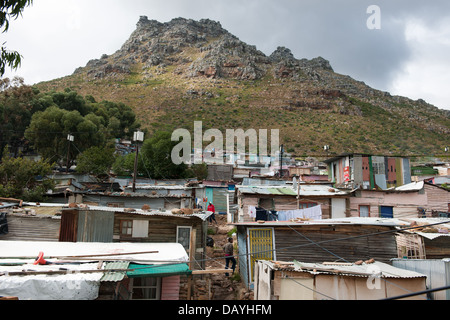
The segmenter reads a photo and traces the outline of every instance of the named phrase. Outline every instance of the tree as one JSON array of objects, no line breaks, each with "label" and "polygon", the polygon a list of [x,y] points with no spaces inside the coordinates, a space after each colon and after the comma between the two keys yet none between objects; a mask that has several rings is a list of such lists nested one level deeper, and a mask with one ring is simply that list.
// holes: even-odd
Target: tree
[{"label": "tree", "polygon": [[115,151],[114,146],[107,146],[105,147],[92,147],[88,149],[79,155],[77,159],[77,166],[76,170],[77,172],[90,174],[96,176],[99,181],[101,181],[109,177],[109,173],[114,162],[115,161],[114,152]]},{"label": "tree", "polygon": [[187,175],[187,168],[186,164],[175,165],[171,158],[172,149],[178,144],[175,142],[171,141],[171,133],[163,131],[158,131],[151,138],[144,141],[141,154],[142,154],[143,160],[152,178],[157,179],[164,179],[185,178]]},{"label": "tree", "polygon": [[[112,167],[112,171],[117,175],[122,176],[128,176],[132,174],[133,174],[134,168],[135,157],[135,153],[131,153],[129,154],[116,157],[115,161]],[[146,171],[142,162],[141,160],[138,164],[138,172],[144,172]]]},{"label": "tree", "polygon": [[[22,13],[25,8],[26,7],[32,4],[33,0],[6,0],[0,2],[0,29],[3,33],[8,31],[10,23],[10,19],[17,19]],[[0,76],[3,76],[5,72],[6,66],[8,66],[13,69],[16,69],[20,66],[22,57],[19,53],[15,51],[11,51],[7,50],[3,43],[0,50]]]},{"label": "tree", "polygon": [[[171,179],[184,178],[188,177],[190,172],[187,171],[187,166],[183,163],[180,165],[175,165],[171,158],[172,149],[176,146],[177,143],[171,141],[171,133],[163,131],[158,131],[150,138],[145,140],[139,153],[138,166],[137,170],[139,176],[147,177],[155,179]],[[118,157],[113,167],[114,172],[119,175],[131,174],[134,170],[134,165],[135,153],[134,153]]]},{"label": "tree", "polygon": [[[77,111],[69,111],[61,109],[55,106],[52,106],[43,111],[35,113],[32,118],[29,128],[25,131],[25,136],[39,153],[45,158],[60,164],[69,162],[69,167],[72,165],[78,154],[93,146],[98,146],[105,142],[104,137],[99,128],[95,123],[84,117]],[[69,135],[74,136],[74,141],[67,140]]]},{"label": "tree", "polygon": [[32,114],[40,107],[33,103],[37,93],[33,88],[24,84],[22,78],[16,77],[13,79],[5,78],[0,80],[0,130],[2,139],[0,139],[0,158],[6,144],[10,147],[9,151],[17,156],[19,152],[19,148],[25,146],[24,141],[24,133],[31,120]]},{"label": "tree", "polygon": [[0,165],[0,196],[5,197],[18,198],[27,201],[42,201],[47,191],[55,187],[54,181],[46,177],[47,175],[51,173],[51,165],[47,162],[42,160],[37,162],[26,158],[14,158],[6,155],[2,158],[2,162]]}]

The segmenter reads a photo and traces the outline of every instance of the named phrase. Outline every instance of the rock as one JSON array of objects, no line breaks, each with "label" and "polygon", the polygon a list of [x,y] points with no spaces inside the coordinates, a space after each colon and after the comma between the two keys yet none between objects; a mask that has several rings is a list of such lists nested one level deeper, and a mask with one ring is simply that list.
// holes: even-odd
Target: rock
[{"label": "rock", "polygon": [[270,60],[276,63],[283,62],[281,61],[286,61],[295,60],[295,58],[290,49],[283,47],[279,47],[269,56]]}]

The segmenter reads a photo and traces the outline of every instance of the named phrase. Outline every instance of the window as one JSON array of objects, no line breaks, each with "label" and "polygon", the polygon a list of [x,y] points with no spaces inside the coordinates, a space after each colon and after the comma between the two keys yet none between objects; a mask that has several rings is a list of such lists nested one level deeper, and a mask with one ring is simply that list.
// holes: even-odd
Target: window
[{"label": "window", "polygon": [[366,205],[360,205],[359,208],[359,216],[362,217],[370,217],[370,207]]},{"label": "window", "polygon": [[130,236],[132,235],[132,229],[133,221],[131,220],[122,220],[120,224],[120,233],[121,235]]},{"label": "window", "polygon": [[393,207],[391,206],[380,206],[380,212],[381,218],[393,218]]},{"label": "window", "polygon": [[191,235],[192,227],[184,226],[178,226],[177,229],[177,237],[176,242],[182,244],[185,249],[187,253],[189,253],[190,247],[190,239]]},{"label": "window", "polygon": [[314,207],[318,205],[317,203],[308,202],[304,202],[299,204],[299,209],[305,209]]},{"label": "window", "polygon": [[148,232],[149,222],[145,220],[121,220],[120,227],[120,232],[121,236],[130,236],[133,238],[147,238],[148,236]]},{"label": "window", "polygon": [[141,278],[134,278],[130,280],[131,292],[132,292],[131,297],[132,300],[159,300],[161,293],[161,278],[151,277],[143,277]]}]

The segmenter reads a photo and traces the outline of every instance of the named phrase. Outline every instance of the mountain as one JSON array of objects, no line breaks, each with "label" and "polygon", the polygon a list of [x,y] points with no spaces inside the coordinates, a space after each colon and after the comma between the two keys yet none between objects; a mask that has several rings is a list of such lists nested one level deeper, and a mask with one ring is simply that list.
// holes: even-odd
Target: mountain
[{"label": "mountain", "polygon": [[279,47],[269,57],[253,46],[245,43],[224,29],[220,23],[206,19],[198,21],[180,18],[164,23],[141,16],[135,31],[117,52],[89,61],[86,66],[76,69],[72,75],[36,85],[43,91],[70,88],[83,95],[90,95],[99,100],[122,102],[132,107],[144,126],[150,131],[183,128],[193,130],[194,121],[203,121],[203,129],[214,128],[221,130],[225,135],[225,129],[280,129],[280,135],[287,151],[298,156],[322,154],[324,145],[330,145],[331,153],[354,152],[393,155],[441,155],[450,137],[450,112],[436,108],[422,100],[416,101],[377,90],[348,76],[335,73],[330,62],[321,57],[310,59],[297,59],[288,48]]}]

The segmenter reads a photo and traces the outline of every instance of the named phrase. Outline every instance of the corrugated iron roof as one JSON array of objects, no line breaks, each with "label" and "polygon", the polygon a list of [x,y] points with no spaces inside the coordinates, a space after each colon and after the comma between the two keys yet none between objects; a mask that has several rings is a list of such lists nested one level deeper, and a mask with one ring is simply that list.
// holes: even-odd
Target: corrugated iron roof
[{"label": "corrugated iron roof", "polygon": [[[100,280],[102,282],[118,282],[124,279],[126,275],[126,272],[120,272],[114,271],[116,272],[105,272]],[[105,263],[104,268],[106,270],[125,270],[129,268],[129,266],[130,262],[124,261],[123,262],[119,261],[117,262],[109,262]]]},{"label": "corrugated iron roof", "polygon": [[[298,190],[292,186],[269,186],[262,185],[258,186],[235,186],[241,194],[249,194],[272,195],[280,195],[297,196]],[[343,191],[329,186],[319,185],[304,185],[302,184],[299,191],[301,196],[343,196],[348,195],[352,192],[348,191]]]},{"label": "corrugated iron roof", "polygon": [[344,274],[352,276],[368,277],[377,275],[381,278],[421,278],[426,277],[426,275],[416,272],[404,269],[394,267],[388,264],[376,261],[373,263],[364,263],[360,265],[352,264],[342,264],[334,265],[331,263],[326,264],[314,263],[304,263],[294,262],[295,270],[300,272],[304,271],[312,273],[340,274]]},{"label": "corrugated iron roof", "polygon": [[149,216],[157,216],[178,217],[187,218],[191,217],[195,217],[200,219],[206,221],[208,217],[213,213],[211,212],[207,212],[195,213],[188,215],[178,214],[174,214],[170,211],[148,210],[150,211],[139,209],[134,209],[130,211],[126,208],[120,208],[101,206],[92,206],[84,205],[78,208],[79,210],[92,211],[118,212],[125,213],[135,214]]},{"label": "corrugated iron roof", "polygon": [[388,264],[376,261],[372,263],[364,263],[360,265],[357,265],[353,263],[308,263],[293,261],[295,262],[290,263],[274,261],[265,261],[263,262],[275,270],[286,271],[305,272],[313,274],[334,274],[363,277],[378,276],[381,278],[422,278],[427,276],[417,272],[395,267]]}]

